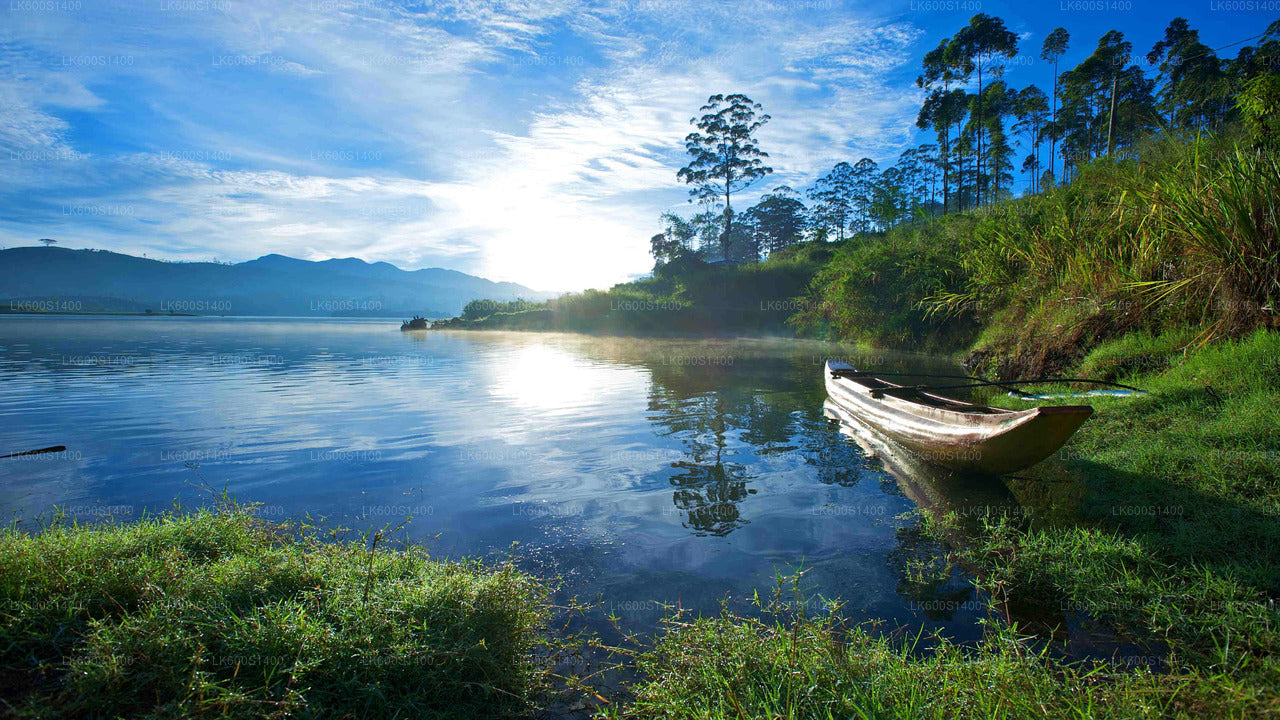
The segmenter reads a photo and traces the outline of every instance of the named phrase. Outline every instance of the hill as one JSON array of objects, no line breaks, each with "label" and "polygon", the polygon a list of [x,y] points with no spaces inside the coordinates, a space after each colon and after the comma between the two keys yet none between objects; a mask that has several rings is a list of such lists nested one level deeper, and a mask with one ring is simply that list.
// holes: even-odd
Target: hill
[{"label": "hill", "polygon": [[330,316],[398,317],[419,314],[437,318],[458,314],[468,302],[480,298],[544,300],[552,296],[517,284],[495,282],[456,271],[437,268],[407,271],[384,262],[369,263],[354,257],[315,262],[273,254],[238,264],[165,262],[106,251],[40,247],[21,247],[0,251],[0,298],[5,310],[74,311],[168,312],[223,315]]}]

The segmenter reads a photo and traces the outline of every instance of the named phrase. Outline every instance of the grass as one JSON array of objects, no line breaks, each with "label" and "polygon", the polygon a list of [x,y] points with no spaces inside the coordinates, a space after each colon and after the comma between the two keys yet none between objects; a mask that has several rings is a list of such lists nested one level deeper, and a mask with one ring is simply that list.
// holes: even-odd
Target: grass
[{"label": "grass", "polygon": [[648,679],[637,688],[635,702],[612,713],[614,717],[641,720],[776,718],[813,720],[950,718],[1157,718],[1242,716],[1236,682],[1191,671],[1168,676],[1112,664],[1065,664],[1053,659],[1044,648],[1012,627],[991,623],[989,636],[976,647],[960,647],[941,638],[893,638],[866,626],[848,627],[831,614],[818,617],[787,616],[785,601],[773,616],[750,618],[729,615],[686,622],[674,621],[656,647],[642,654],[640,664]]},{"label": "grass", "polygon": [[9,529],[0,536],[0,697],[14,717],[492,717],[525,714],[546,687],[546,669],[534,659],[547,611],[545,585],[511,568],[432,560],[420,549],[393,551],[358,544],[325,542],[311,533],[264,523],[239,510],[153,518],[125,526],[52,526],[33,536]]},{"label": "grass", "polygon": [[1280,333],[1261,330],[1245,338],[1184,350],[1192,333],[1184,330],[1157,335],[1138,334],[1102,345],[1083,359],[1082,368],[1100,370],[1150,390],[1146,397],[1095,401],[1098,412],[1064,451],[1064,465],[1084,488],[1080,519],[1068,525],[994,520],[962,552],[986,569],[992,581],[1027,597],[1058,598],[1107,620],[1141,642],[1168,649],[1171,665],[1232,678],[1254,689],[1266,709],[1280,713],[1280,606],[1280,563],[1280,449]]},{"label": "grass", "polygon": [[[1083,358],[1080,366],[1144,387],[1150,394],[1134,399],[1095,399],[1096,414],[1055,461],[1008,485],[1028,512],[972,518],[925,516],[927,531],[950,546],[954,559],[975,570],[990,607],[986,638],[974,647],[958,647],[943,640],[884,637],[865,627],[846,627],[831,616],[758,619],[729,615],[687,623],[676,620],[655,648],[640,653],[646,679],[636,689],[637,702],[615,714],[629,718],[903,718],[1266,717],[1280,714],[1280,510],[1280,333],[1266,331],[1198,348],[1187,344],[1197,333],[1186,329],[1164,333],[1136,333],[1102,344]],[[1017,626],[1017,608],[1044,607],[1088,616],[1129,641],[1140,658],[1159,660],[1132,665],[1064,660]],[[1064,513],[1060,496],[1075,498]],[[1071,493],[1055,493],[1057,485],[1070,485]]]}]

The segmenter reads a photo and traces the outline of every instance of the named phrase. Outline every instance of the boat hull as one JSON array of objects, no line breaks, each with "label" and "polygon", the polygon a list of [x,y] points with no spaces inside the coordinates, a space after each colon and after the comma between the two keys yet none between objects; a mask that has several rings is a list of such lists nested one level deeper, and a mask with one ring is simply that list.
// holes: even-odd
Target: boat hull
[{"label": "boat hull", "polygon": [[1023,411],[988,409],[984,412],[968,412],[925,404],[886,393],[876,398],[872,382],[859,382],[857,378],[837,377],[832,372],[853,369],[842,363],[829,361],[824,368],[826,388],[830,399],[851,415],[931,464],[966,473],[1004,474],[1018,471],[1042,461],[1060,448],[1092,413],[1090,406],[1059,406],[1034,408]]}]

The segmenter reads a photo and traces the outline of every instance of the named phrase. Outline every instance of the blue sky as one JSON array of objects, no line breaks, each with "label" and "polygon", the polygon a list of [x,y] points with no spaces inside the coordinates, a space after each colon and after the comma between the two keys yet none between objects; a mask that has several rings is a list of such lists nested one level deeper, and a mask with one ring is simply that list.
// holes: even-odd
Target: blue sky
[{"label": "blue sky", "polygon": [[1143,57],[1174,16],[1185,16],[1213,48],[1257,34],[1280,14],[1280,0],[1199,0],[1195,2],[1064,0],[1024,3],[983,0],[746,0],[742,2],[487,0],[418,3],[396,0],[0,0],[0,246],[27,245],[48,236],[69,247],[94,247],[172,259],[241,261],[273,252],[313,259],[354,256],[409,268],[446,267],[551,291],[609,285],[649,269],[648,242],[664,209],[689,212],[686,189],[675,180],[689,119],[712,92],[745,92],[774,117],[759,135],[776,173],[752,193],[785,184],[801,189],[836,162],[868,156],[884,164],[923,139],[913,125],[922,94],[914,86],[921,55],[979,11],[1003,17],[1023,43],[1005,78],[1014,87],[1051,85],[1051,70],[1035,57],[1046,32],[1063,25],[1073,37],[1064,68],[1087,56],[1105,30],[1119,29]]}]

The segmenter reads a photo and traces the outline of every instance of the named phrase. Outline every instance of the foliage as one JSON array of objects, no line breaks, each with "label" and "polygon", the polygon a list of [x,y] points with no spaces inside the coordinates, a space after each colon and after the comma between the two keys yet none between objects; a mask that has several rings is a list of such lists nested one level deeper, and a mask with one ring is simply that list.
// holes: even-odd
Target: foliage
[{"label": "foliage", "polygon": [[918,349],[952,347],[964,342],[973,333],[972,314],[959,313],[953,319],[929,314],[923,303],[929,298],[958,289],[961,268],[958,247],[973,225],[973,219],[965,216],[949,216],[930,222],[898,227],[882,236],[862,236],[847,244],[818,273],[809,288],[809,300],[791,321],[801,333],[838,339],[869,342],[874,345]]},{"label": "foliage", "polygon": [[738,265],[709,265],[694,255],[685,255],[658,268],[653,278],[617,285],[606,291],[590,290],[577,294],[571,294],[515,312],[494,311],[480,318],[460,318],[435,324],[436,328],[565,331],[622,335],[659,336],[738,334],[764,335],[791,334],[786,320],[801,307],[806,286],[840,246],[836,243],[806,242],[776,250],[762,263]]},{"label": "foliage", "polygon": [[771,118],[762,112],[762,106],[743,94],[717,95],[710,96],[700,110],[703,116],[689,120],[699,129],[685,136],[685,146],[690,158],[689,164],[679,170],[677,176],[683,182],[693,186],[690,191],[691,199],[714,202],[723,196],[725,224],[721,242],[725,261],[729,259],[732,233],[732,194],[744,190],[773,170],[763,163],[769,156],[759,148],[754,134]]},{"label": "foliage", "polygon": [[1237,106],[1241,113],[1245,127],[1257,148],[1273,152],[1280,151],[1280,74],[1263,74],[1255,77],[1246,83],[1237,100]]}]

